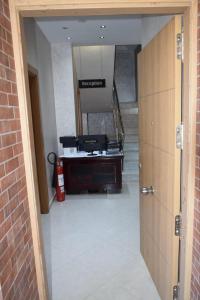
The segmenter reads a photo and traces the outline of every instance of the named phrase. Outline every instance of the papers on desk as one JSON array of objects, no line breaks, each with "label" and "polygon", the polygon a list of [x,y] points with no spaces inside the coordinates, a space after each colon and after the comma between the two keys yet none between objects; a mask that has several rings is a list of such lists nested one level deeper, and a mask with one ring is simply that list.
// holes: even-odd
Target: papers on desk
[{"label": "papers on desk", "polygon": [[62,159],[62,157],[69,158],[67,157],[71,158],[75,158],[88,157],[102,157],[119,156],[123,156],[123,152],[121,152],[113,154],[107,154],[104,150],[104,153],[100,154],[99,151],[96,151],[92,152],[96,155],[91,155],[90,153],[83,151],[79,151],[81,152],[71,153],[65,154],[60,156]]}]

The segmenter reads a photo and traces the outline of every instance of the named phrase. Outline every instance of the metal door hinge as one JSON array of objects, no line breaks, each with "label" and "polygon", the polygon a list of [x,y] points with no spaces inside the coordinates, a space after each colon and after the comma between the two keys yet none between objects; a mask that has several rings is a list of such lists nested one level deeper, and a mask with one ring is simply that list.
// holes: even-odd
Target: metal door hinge
[{"label": "metal door hinge", "polygon": [[176,147],[179,149],[183,150],[183,142],[184,130],[184,126],[182,123],[180,124],[176,127]]},{"label": "metal door hinge", "polygon": [[184,57],[184,34],[182,33],[178,33],[177,36],[177,59],[179,59],[183,61]]},{"label": "metal door hinge", "polygon": [[179,292],[179,287],[180,286],[176,285],[174,286],[173,287],[173,300],[178,300]]},{"label": "metal door hinge", "polygon": [[176,236],[180,236],[181,234],[181,224],[182,224],[181,220],[181,216],[180,215],[176,215],[175,218],[175,234]]}]

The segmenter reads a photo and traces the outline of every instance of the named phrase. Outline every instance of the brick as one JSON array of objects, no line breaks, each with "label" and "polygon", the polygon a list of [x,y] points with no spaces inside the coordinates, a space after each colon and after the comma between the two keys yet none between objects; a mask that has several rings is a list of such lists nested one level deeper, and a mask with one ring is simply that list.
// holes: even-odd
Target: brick
[{"label": "brick", "polygon": [[16,120],[11,120],[9,121],[10,127],[10,131],[17,131],[21,129],[21,127],[20,120],[18,120],[14,119]]},{"label": "brick", "polygon": [[11,25],[9,21],[5,16],[1,14],[0,17],[0,23],[6,30],[11,31]]},{"label": "brick", "polygon": [[4,120],[5,121],[0,121],[0,133],[8,133],[10,130],[10,123],[9,122]]},{"label": "brick", "polygon": [[5,191],[4,192],[0,194],[0,209],[2,209],[8,202],[9,201],[8,197],[8,193],[9,192]]},{"label": "brick", "polygon": [[1,89],[2,92],[11,93],[11,83],[9,81],[2,79],[0,79],[0,83]]},{"label": "brick", "polygon": [[0,51],[0,64],[4,65],[5,66],[9,67],[9,59],[8,54],[7,56],[4,52],[3,54],[3,51]]},{"label": "brick", "polygon": [[5,264],[5,266],[3,270],[2,269],[1,280],[2,285],[5,283],[9,276],[12,272],[12,267],[11,260],[8,260],[7,264]]},{"label": "brick", "polygon": [[21,180],[18,181],[11,186],[8,190],[9,199],[11,199],[15,196],[16,196],[17,193],[21,190],[22,186]]},{"label": "brick", "polygon": [[22,136],[21,132],[17,132],[16,135],[17,139],[17,143],[20,143],[22,140]]},{"label": "brick", "polygon": [[0,257],[5,253],[3,252],[7,249],[8,245],[7,237],[4,237],[0,242]]},{"label": "brick", "polygon": [[19,165],[18,158],[16,157],[12,159],[7,162],[6,161],[5,168],[7,174],[15,170],[16,170]]},{"label": "brick", "polygon": [[1,179],[1,184],[2,190],[5,190],[12,186],[16,181],[16,176],[15,172],[14,172],[10,174]]},{"label": "brick", "polygon": [[9,95],[8,96],[8,102],[10,106],[18,106],[18,97],[15,95],[11,95],[13,94]]},{"label": "brick", "polygon": [[0,39],[0,49],[1,53],[3,49],[3,41],[4,40]]},{"label": "brick", "polygon": [[[11,220],[12,219],[8,218],[1,224],[0,239],[1,240],[3,238],[10,229],[12,224],[11,221]],[[1,266],[0,269],[1,271]]]},{"label": "brick", "polygon": [[4,175],[5,177],[5,171],[4,164],[3,164],[1,165],[0,166],[0,180]]},{"label": "brick", "polygon": [[6,6],[4,2],[4,13],[6,17],[10,19],[10,14],[9,7],[7,5]]},{"label": "brick", "polygon": [[14,83],[12,83],[12,94],[18,95],[17,94],[17,85]]},{"label": "brick", "polygon": [[18,119],[20,118],[20,114],[19,109],[18,107],[15,107],[13,108],[14,112],[14,116],[17,120]]},{"label": "brick", "polygon": [[17,143],[19,144],[15,144],[13,147],[13,151],[14,155],[18,155],[22,153],[23,152],[23,148],[22,143]]},{"label": "brick", "polygon": [[9,68],[13,70],[15,70],[15,66],[14,59],[10,57],[8,59],[9,64]]},{"label": "brick", "polygon": [[23,154],[21,154],[18,156],[19,162],[20,167],[22,165],[24,165],[24,158]]},{"label": "brick", "polygon": [[5,79],[6,77],[6,72],[5,67],[4,67],[0,65],[0,78]]},{"label": "brick", "polygon": [[11,45],[5,41],[3,41],[3,52],[7,54],[8,55],[12,56],[13,58],[13,49]]},{"label": "brick", "polygon": [[12,158],[13,156],[13,149],[12,147],[8,147],[0,150],[0,163],[1,163],[7,160]]},{"label": "brick", "polygon": [[23,223],[22,222],[20,217],[13,225],[12,228],[12,237],[11,237],[14,244],[15,235],[16,236],[22,226]]},{"label": "brick", "polygon": [[12,106],[11,108],[9,107],[1,107],[0,112],[0,119],[2,120],[6,119],[10,119],[14,118],[14,114]]},{"label": "brick", "polygon": [[0,210],[0,226],[2,224],[5,219],[4,212],[3,210]]},{"label": "brick", "polygon": [[14,224],[20,217],[24,210],[23,207],[22,203],[21,205],[18,206],[13,212],[11,216],[12,224]]},{"label": "brick", "polygon": [[27,229],[26,231],[26,224],[24,224],[24,225],[20,227],[20,229],[17,233],[15,237],[14,242],[16,246],[21,242],[23,242],[23,246],[24,244],[24,237],[26,233]]},{"label": "brick", "polygon": [[5,41],[6,39],[6,31],[1,25],[0,28],[0,38],[4,39]]},{"label": "brick", "polygon": [[19,243],[19,240],[18,243],[14,244],[16,245],[16,247],[13,257],[11,258],[12,266],[16,265],[18,260],[18,258],[20,254],[23,250],[24,248],[24,242],[22,239]]},{"label": "brick", "polygon": [[22,179],[25,175],[25,168],[23,164],[22,166],[21,166],[15,171],[16,177],[17,181],[18,180]]},{"label": "brick", "polygon": [[4,93],[0,92],[0,105],[8,105],[8,98],[6,93]]},{"label": "brick", "polygon": [[6,69],[6,79],[10,81],[15,82],[16,80],[16,76],[15,71],[8,69]]},{"label": "brick", "polygon": [[9,133],[11,134],[7,134],[3,136],[2,137],[2,146],[5,147],[12,145],[16,143],[16,133]]},{"label": "brick", "polygon": [[11,215],[14,210],[15,210],[18,205],[19,202],[18,195],[15,197],[10,201],[8,203],[4,208],[4,215],[6,219],[9,215]]}]

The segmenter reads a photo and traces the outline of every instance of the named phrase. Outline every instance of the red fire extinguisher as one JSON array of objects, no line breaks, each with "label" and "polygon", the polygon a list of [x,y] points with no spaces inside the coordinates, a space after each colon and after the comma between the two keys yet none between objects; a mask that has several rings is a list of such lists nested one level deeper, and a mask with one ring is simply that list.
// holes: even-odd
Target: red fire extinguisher
[{"label": "red fire extinguisher", "polygon": [[56,173],[57,177],[56,190],[56,195],[57,201],[59,201],[60,202],[65,200],[65,196],[64,183],[63,166],[63,161],[59,158],[57,158],[56,165]]}]

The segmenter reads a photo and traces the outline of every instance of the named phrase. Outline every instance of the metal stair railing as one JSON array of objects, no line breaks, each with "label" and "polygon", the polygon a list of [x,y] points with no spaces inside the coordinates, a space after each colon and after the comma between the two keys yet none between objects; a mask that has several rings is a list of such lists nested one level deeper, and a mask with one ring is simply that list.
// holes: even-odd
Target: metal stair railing
[{"label": "metal stair railing", "polygon": [[115,126],[116,132],[116,138],[118,143],[121,144],[122,149],[123,149],[125,136],[124,128],[122,119],[121,112],[120,108],[118,95],[115,81],[114,79],[113,84],[113,114]]}]

